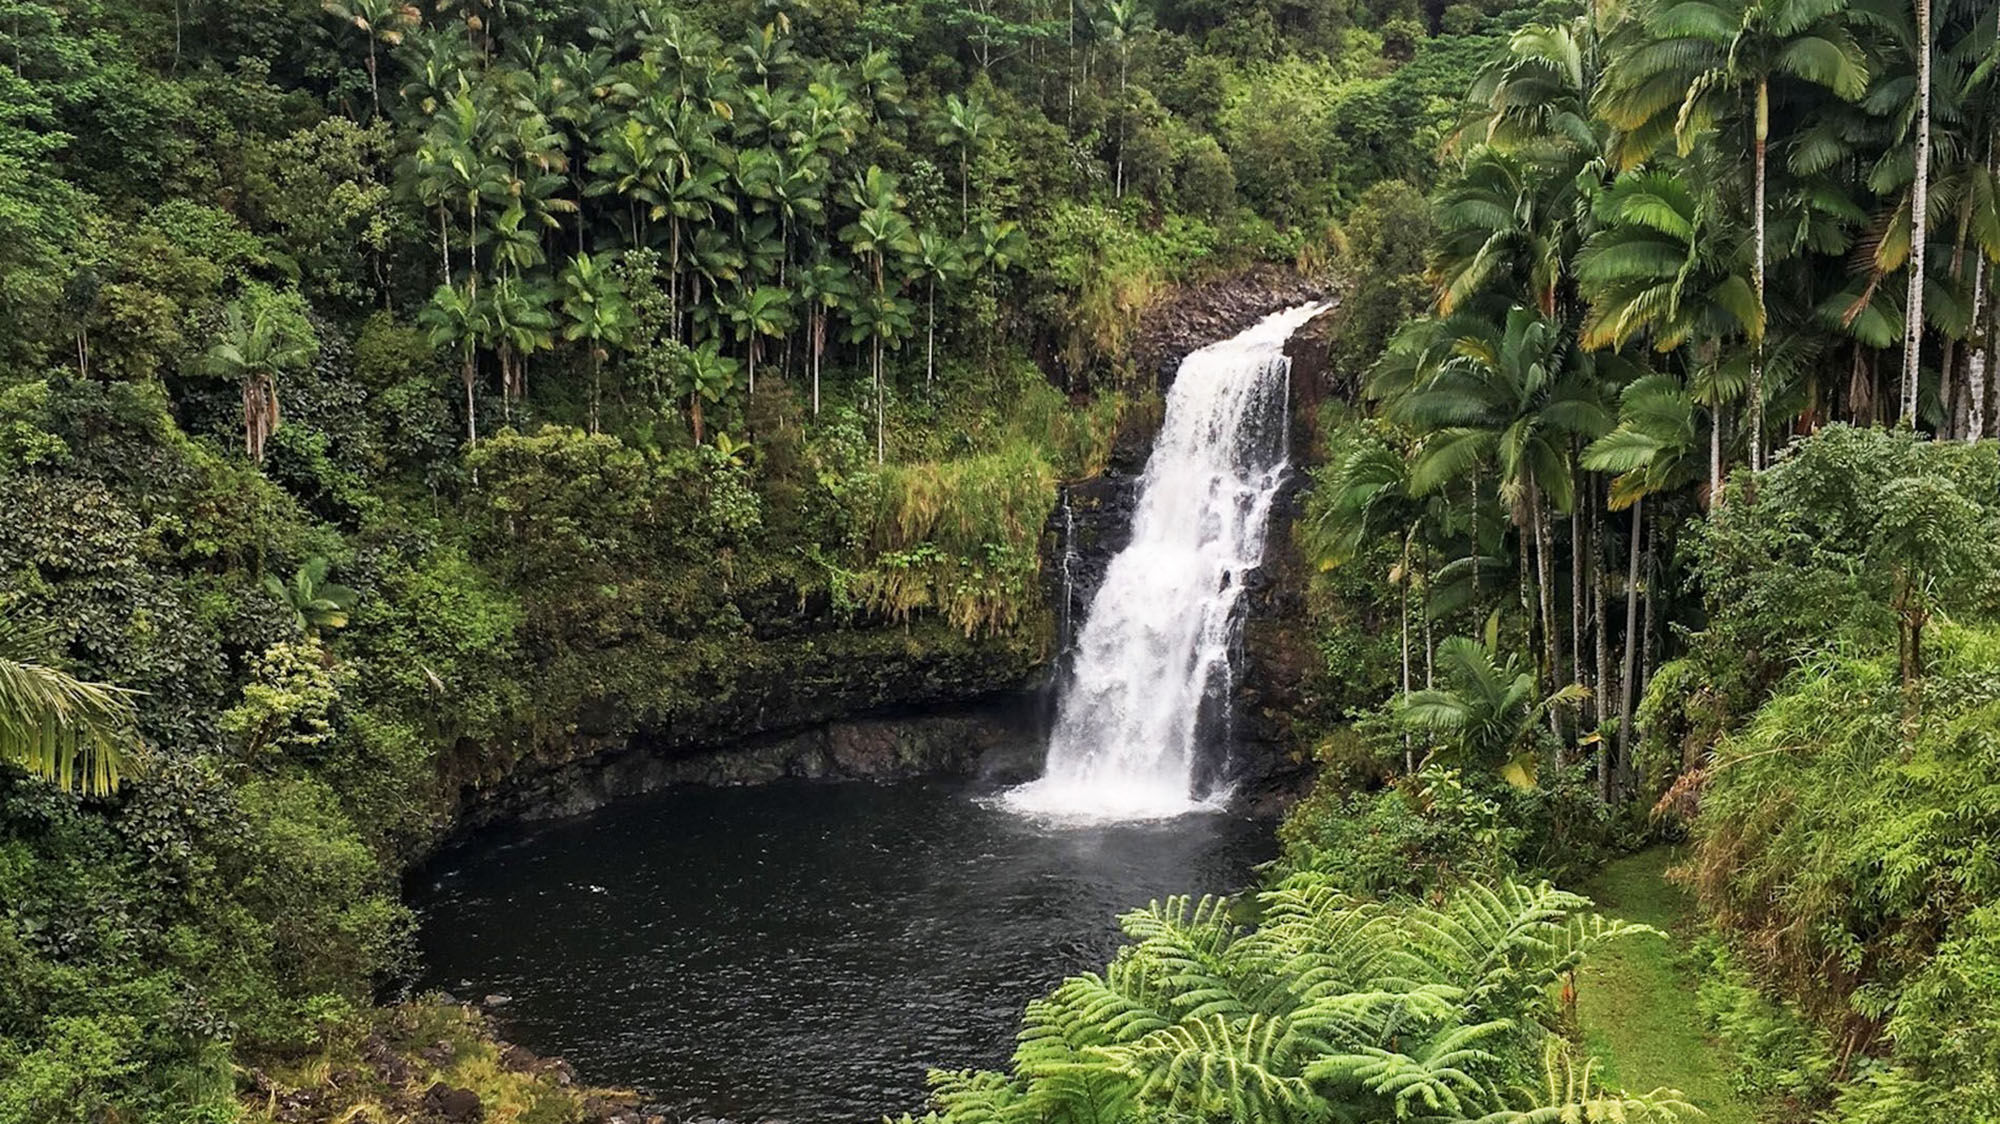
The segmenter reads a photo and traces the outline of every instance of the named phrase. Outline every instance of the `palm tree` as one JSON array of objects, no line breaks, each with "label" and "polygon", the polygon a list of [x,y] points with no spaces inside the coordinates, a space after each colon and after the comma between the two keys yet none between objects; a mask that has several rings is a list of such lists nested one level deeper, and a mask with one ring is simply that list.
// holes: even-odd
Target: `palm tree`
[{"label": "palm tree", "polygon": [[274,574],[265,574],[263,581],[265,590],[291,611],[298,629],[310,638],[317,638],[321,630],[344,628],[360,595],[350,587],[326,581],[330,564],[324,556],[314,555],[306,560],[295,572],[291,581],[286,582]]},{"label": "palm tree", "polygon": [[381,114],[378,78],[377,41],[395,47],[403,41],[405,30],[420,24],[421,14],[415,6],[402,0],[323,0],[322,8],[327,14],[360,30],[366,40],[368,52],[366,63],[373,109],[372,116],[378,118]]},{"label": "palm tree", "polygon": [[[1660,167],[1622,174],[1600,197],[1595,210],[1600,227],[1580,252],[1577,267],[1580,284],[1590,304],[1579,340],[1585,348],[1621,347],[1638,336],[1649,336],[1656,352],[1669,352],[1693,342],[1702,366],[1714,370],[1721,341],[1740,332],[1755,346],[1763,337],[1763,313],[1740,257],[1740,248],[1714,199],[1699,196],[1689,184],[1713,180],[1702,166],[1669,160]],[[1720,497],[1722,385],[1713,383],[1709,493]]]},{"label": "palm tree", "polygon": [[963,275],[965,268],[964,258],[957,243],[927,230],[917,234],[917,247],[911,261],[917,275],[925,283],[926,323],[926,387],[934,382],[935,362],[936,295],[938,283],[953,284]]},{"label": "palm tree", "polygon": [[1388,416],[1427,435],[1410,479],[1415,493],[1428,494],[1459,478],[1476,465],[1491,462],[1497,468],[1501,490],[1515,505],[1517,525],[1523,524],[1534,547],[1537,586],[1548,671],[1552,679],[1561,672],[1562,647],[1554,616],[1551,512],[1568,512],[1574,504],[1573,445],[1608,431],[1611,424],[1592,371],[1564,341],[1559,326],[1530,308],[1510,310],[1504,327],[1470,324],[1451,342],[1451,355],[1431,374],[1389,404]]},{"label": "palm tree", "polygon": [[309,331],[296,333],[278,318],[270,302],[261,302],[254,313],[246,314],[243,301],[232,301],[225,309],[222,336],[206,353],[203,366],[214,376],[235,380],[241,384],[245,453],[257,462],[263,462],[266,442],[281,423],[276,381],[280,373],[305,367],[318,355],[318,344]]},{"label": "palm tree", "polygon": [[1518,656],[1509,654],[1502,662],[1496,649],[1497,620],[1490,620],[1485,641],[1453,636],[1439,644],[1437,656],[1448,686],[1416,692],[1395,709],[1401,724],[1434,738],[1431,759],[1458,766],[1496,771],[1517,787],[1533,787],[1541,723],[1557,711],[1583,701],[1588,691],[1573,683],[1547,695],[1537,691],[1533,672],[1521,666]]},{"label": "palm tree", "polygon": [[1612,510],[1630,509],[1631,520],[1626,589],[1626,616],[1620,679],[1620,703],[1616,753],[1619,765],[1607,763],[1600,781],[1607,801],[1617,767],[1630,760],[1633,734],[1632,714],[1635,697],[1641,550],[1645,497],[1683,487],[1693,478],[1700,445],[1695,402],[1684,386],[1671,375],[1649,374],[1630,382],[1621,394],[1619,426],[1587,447],[1580,462],[1591,471],[1615,472],[1607,503]]},{"label": "palm tree", "polygon": [[[1869,85],[1865,57],[1845,19],[1845,0],[1675,0],[1646,9],[1640,20],[1646,39],[1615,57],[1606,95],[1600,102],[1606,117],[1622,131],[1621,155],[1626,168],[1654,154],[1645,150],[1648,139],[1661,139],[1667,120],[1682,157],[1723,118],[1748,119],[1752,153],[1752,288],[1762,322],[1766,317],[1768,143],[1771,135],[1772,81],[1785,80],[1823,88],[1850,102],[1861,97]],[[1753,353],[1748,393],[1751,434],[1749,456],[1752,469],[1761,467],[1764,376],[1762,358]]]},{"label": "palm tree", "polygon": [[477,445],[477,415],[475,394],[477,385],[477,348],[490,334],[491,326],[484,303],[477,299],[469,283],[463,286],[441,285],[435,290],[429,303],[419,312],[418,321],[426,329],[428,342],[435,348],[456,348],[461,359],[460,373],[465,399],[467,444],[472,447]]},{"label": "palm tree", "polygon": [[1573,255],[1572,226],[1567,220],[1574,209],[1564,201],[1568,187],[1535,162],[1488,147],[1474,152],[1459,175],[1439,193],[1438,212],[1442,234],[1433,270],[1440,312],[1449,315],[1479,295],[1529,293],[1543,316],[1555,317],[1560,283]]},{"label": "palm tree", "polygon": [[818,417],[821,402],[820,385],[821,361],[825,349],[827,327],[833,313],[840,310],[855,297],[857,291],[849,271],[822,256],[814,258],[806,267],[797,273],[798,295],[807,312],[807,334],[811,365],[813,413]]},{"label": "palm tree", "polygon": [[754,396],[756,387],[755,374],[763,339],[781,337],[792,328],[794,319],[790,304],[794,296],[790,290],[776,286],[757,286],[753,288],[740,288],[726,309],[736,340],[747,343],[746,351],[749,392]]},{"label": "palm tree", "polygon": [[566,266],[560,278],[563,292],[561,304],[565,320],[563,335],[566,340],[587,342],[592,374],[589,424],[591,434],[600,432],[601,368],[610,348],[624,346],[635,322],[619,277],[603,264],[603,259],[579,253]]},{"label": "palm tree", "polygon": [[848,310],[850,342],[869,342],[871,346],[871,370],[877,429],[877,462],[882,464],[886,458],[886,425],[883,351],[885,347],[894,347],[911,331],[910,314],[912,309],[908,301],[895,294],[878,290],[852,303]]},{"label": "palm tree", "polygon": [[[1357,434],[1317,472],[1303,538],[1309,557],[1322,570],[1334,569],[1355,559],[1367,542],[1393,535],[1402,541],[1402,558],[1389,577],[1400,590],[1401,696],[1407,700],[1413,689],[1410,621],[1413,547],[1423,537],[1426,560],[1430,541],[1424,524],[1433,511],[1425,498],[1412,490],[1410,452],[1379,432],[1369,431]],[[1425,608],[1425,686],[1430,687],[1434,653],[1429,642],[1430,612]],[[1416,766],[1410,741],[1405,739],[1405,773],[1414,774]],[[1431,576],[1426,562],[1423,576],[1425,601],[1429,601]]]},{"label": "palm tree", "polygon": [[734,386],[738,361],[720,354],[719,341],[711,339],[694,348],[686,350],[678,389],[688,397],[691,425],[696,445],[704,441],[704,424],[703,403],[719,403]]},{"label": "palm tree", "polygon": [[937,131],[937,144],[958,148],[961,179],[961,231],[969,225],[969,163],[974,152],[983,147],[987,134],[997,120],[976,95],[963,98],[951,93],[946,98],[940,113]]},{"label": "palm tree", "polygon": [[1930,178],[1932,106],[1933,34],[1931,0],[1915,0],[1917,73],[1915,147],[1910,203],[1910,253],[1903,363],[1904,395],[1902,415],[1911,425],[1915,425],[1920,378],[1920,353],[1924,327],[1925,265]]},{"label": "palm tree", "polygon": [[115,791],[128,750],[136,746],[134,692],[110,684],[81,680],[45,661],[43,655],[51,646],[50,628],[17,624],[7,606],[0,606],[0,760],[68,790],[73,788],[94,796]]},{"label": "palm tree", "polygon": [[1139,0],[1109,0],[1095,26],[1099,36],[1116,51],[1119,59],[1119,95],[1117,147],[1114,180],[1114,193],[1122,198],[1124,188],[1123,167],[1127,122],[1131,109],[1128,99],[1128,78],[1131,55],[1138,36],[1152,25],[1152,11]]},{"label": "palm tree", "polygon": [[551,295],[545,285],[502,275],[482,297],[490,339],[494,346],[501,366],[504,414],[511,421],[511,403],[525,399],[527,391],[527,364],[532,354],[553,347],[556,320],[550,309]]}]

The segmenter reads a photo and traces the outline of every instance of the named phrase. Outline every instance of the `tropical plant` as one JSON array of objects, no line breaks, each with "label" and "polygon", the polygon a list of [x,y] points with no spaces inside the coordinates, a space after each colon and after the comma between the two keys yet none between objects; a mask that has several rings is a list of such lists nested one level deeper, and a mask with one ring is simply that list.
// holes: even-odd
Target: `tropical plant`
[{"label": "tropical plant", "polygon": [[[1464,886],[1437,905],[1360,903],[1342,893],[1330,877],[1317,871],[1296,874],[1257,896],[1259,926],[1240,925],[1228,899],[1173,897],[1122,918],[1131,943],[1101,973],[1074,977],[1030,1007],[1010,1072],[933,1073],[936,1111],[922,1119],[935,1124],[1061,1120],[1105,1124],[1158,1119],[1257,1121],[1264,1124],[1333,1120],[1527,1121],[1565,1118],[1668,1122],[1693,1113],[1670,1089],[1636,1097],[1600,1093],[1568,1062],[1548,1029],[1558,1017],[1556,985],[1602,944],[1640,930],[1585,913],[1586,900],[1542,885]],[[1532,1073],[1541,1089],[1511,1095],[1503,1090]]]},{"label": "tropical plant", "polygon": [[756,369],[765,339],[783,337],[793,326],[792,290],[777,286],[757,286],[753,288],[740,288],[725,307],[735,338],[746,343],[748,389],[754,396],[756,384]]},{"label": "tropical plant", "polygon": [[367,44],[366,62],[373,117],[381,117],[381,108],[378,75],[377,42],[392,47],[401,45],[406,30],[416,26],[421,20],[421,14],[416,6],[403,0],[323,0],[322,7],[327,14],[361,32]]},{"label": "tropical plant", "polygon": [[1580,704],[1589,692],[1573,683],[1544,696],[1536,687],[1536,675],[1511,653],[1503,659],[1497,650],[1497,622],[1490,620],[1485,640],[1453,636],[1438,645],[1437,658],[1447,686],[1415,692],[1395,708],[1399,723],[1432,739],[1430,756],[1441,764],[1496,771],[1517,788],[1534,786],[1541,750],[1539,730],[1550,712]]},{"label": "tropical plant", "polygon": [[739,365],[737,360],[721,354],[719,340],[711,339],[692,349],[686,349],[676,389],[687,398],[691,428],[696,445],[704,441],[704,404],[715,404],[723,401],[735,385]]},{"label": "tropical plant", "polygon": [[45,654],[52,647],[53,629],[50,625],[27,625],[17,619],[11,606],[0,605],[0,760],[64,788],[103,796],[117,789],[127,757],[137,743],[134,731],[136,693],[110,684],[81,680],[46,661]]},{"label": "tropical plant", "polygon": [[564,323],[563,334],[566,339],[586,343],[591,365],[591,385],[588,427],[593,434],[599,431],[602,365],[612,347],[622,347],[636,324],[619,277],[598,258],[579,252],[566,266],[561,276]]},{"label": "tropical plant", "polygon": [[206,353],[203,365],[209,374],[240,383],[245,453],[257,462],[264,460],[265,446],[282,421],[277,390],[278,375],[307,366],[318,353],[318,342],[298,318],[283,316],[273,302],[266,299],[247,311],[245,301],[233,301],[225,307],[221,337]]},{"label": "tropical plant", "polygon": [[316,638],[323,631],[345,627],[359,596],[353,588],[327,581],[330,565],[325,556],[313,555],[301,564],[288,582],[273,574],[265,574],[263,581],[265,590],[291,611],[296,625],[307,637]]}]

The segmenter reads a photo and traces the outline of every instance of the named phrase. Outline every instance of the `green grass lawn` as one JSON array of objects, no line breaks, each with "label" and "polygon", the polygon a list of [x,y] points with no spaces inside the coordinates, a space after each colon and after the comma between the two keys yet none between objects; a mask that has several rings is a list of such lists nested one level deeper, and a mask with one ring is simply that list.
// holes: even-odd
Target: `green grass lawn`
[{"label": "green grass lawn", "polygon": [[1609,944],[1586,962],[1578,974],[1577,1012],[1588,1050],[1600,1059],[1604,1084],[1641,1092],[1661,1087],[1676,1088],[1714,1124],[1752,1124],[1757,1114],[1732,1088],[1726,1058],[1706,1034],[1695,1002],[1696,979],[1676,961],[1694,914],[1686,893],[1666,880],[1665,872],[1675,858],[1670,848],[1660,847],[1613,861],[1578,890],[1594,899],[1602,913],[1665,930],[1672,936],[1635,935]]}]

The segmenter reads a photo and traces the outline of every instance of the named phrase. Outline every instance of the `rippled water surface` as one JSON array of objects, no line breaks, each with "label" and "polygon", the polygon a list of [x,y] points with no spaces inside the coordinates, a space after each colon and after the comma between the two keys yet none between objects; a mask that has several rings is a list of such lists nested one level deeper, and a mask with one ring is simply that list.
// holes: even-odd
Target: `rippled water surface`
[{"label": "rippled water surface", "polygon": [[1052,829],[983,803],[965,788],[932,782],[891,785],[798,785],[673,792],[624,803],[577,821],[491,833],[444,853],[415,885],[429,983],[470,998],[504,993],[511,1036],[539,1052],[562,1054],[592,1082],[635,1086],[674,1113],[750,1121],[868,1121],[921,1106],[925,1069],[999,1065],[1010,1052],[1022,1006],[1068,974],[1098,966],[1117,947],[1116,914],[1166,893],[1231,892],[1271,853],[1270,826],[1215,813],[1153,823]]}]

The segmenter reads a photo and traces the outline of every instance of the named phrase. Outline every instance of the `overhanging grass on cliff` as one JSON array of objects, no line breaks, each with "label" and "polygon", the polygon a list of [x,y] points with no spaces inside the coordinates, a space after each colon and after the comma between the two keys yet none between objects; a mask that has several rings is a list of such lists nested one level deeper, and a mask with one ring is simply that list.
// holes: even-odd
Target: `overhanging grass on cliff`
[{"label": "overhanging grass on cliff", "polygon": [[848,594],[863,607],[901,620],[925,610],[939,612],[965,633],[1013,628],[1039,600],[1039,536],[1055,501],[1056,470],[1041,448],[1019,440],[991,453],[949,461],[884,466],[878,474],[868,525],[868,566],[849,576]]}]

